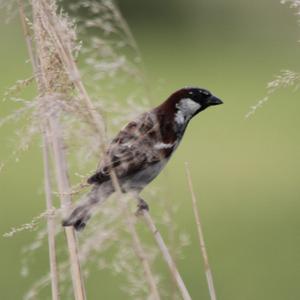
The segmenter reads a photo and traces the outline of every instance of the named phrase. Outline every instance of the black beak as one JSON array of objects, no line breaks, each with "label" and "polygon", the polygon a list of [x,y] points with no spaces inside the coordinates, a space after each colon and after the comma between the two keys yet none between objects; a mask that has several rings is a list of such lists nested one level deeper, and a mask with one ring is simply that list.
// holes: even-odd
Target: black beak
[{"label": "black beak", "polygon": [[218,98],[212,95],[208,100],[208,104],[211,105],[216,105],[223,104],[223,101],[222,101]]}]

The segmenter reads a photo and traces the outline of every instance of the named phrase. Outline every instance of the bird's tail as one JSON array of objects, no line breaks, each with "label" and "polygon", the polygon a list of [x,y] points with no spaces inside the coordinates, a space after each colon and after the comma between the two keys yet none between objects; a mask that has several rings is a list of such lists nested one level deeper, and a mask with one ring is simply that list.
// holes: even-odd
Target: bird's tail
[{"label": "bird's tail", "polygon": [[91,218],[92,212],[96,205],[105,200],[112,192],[112,188],[104,188],[103,190],[101,185],[95,185],[90,192],[86,195],[84,197],[79,203],[72,211],[68,217],[63,220],[62,225],[65,226],[73,226],[77,232],[84,229],[89,219]]}]

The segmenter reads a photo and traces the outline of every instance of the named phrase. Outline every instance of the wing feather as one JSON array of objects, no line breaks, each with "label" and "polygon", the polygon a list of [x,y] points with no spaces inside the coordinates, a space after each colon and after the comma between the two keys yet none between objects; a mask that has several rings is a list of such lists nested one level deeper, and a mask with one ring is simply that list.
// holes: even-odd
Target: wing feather
[{"label": "wing feather", "polygon": [[157,142],[157,138],[159,135],[157,123],[153,114],[149,113],[145,113],[136,120],[131,122],[125,126],[113,140],[110,145],[105,156],[96,173],[88,179],[88,183],[97,183],[99,184],[110,179],[110,173],[113,169],[119,179],[126,177],[159,161],[161,157],[160,151],[156,150],[154,146]]}]

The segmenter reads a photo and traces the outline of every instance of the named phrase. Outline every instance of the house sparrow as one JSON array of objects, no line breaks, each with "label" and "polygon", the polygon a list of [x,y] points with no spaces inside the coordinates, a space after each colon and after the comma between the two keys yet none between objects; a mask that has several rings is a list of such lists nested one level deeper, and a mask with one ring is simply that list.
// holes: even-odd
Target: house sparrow
[{"label": "house sparrow", "polygon": [[148,209],[147,203],[137,196],[160,172],[165,166],[181,141],[186,128],[190,120],[196,115],[210,106],[222,104],[221,100],[214,96],[207,90],[199,88],[182,88],[171,95],[162,104],[148,112],[141,114],[136,120],[132,121],[123,128],[111,142],[100,166],[93,176],[86,181],[94,187],[88,194],[71,213],[69,217],[63,221],[63,226],[73,226],[77,230],[83,229],[91,215],[92,211],[96,204],[102,202],[114,192],[114,187],[110,175],[112,170],[117,177],[121,188],[123,192],[133,192],[139,200],[139,209]]}]

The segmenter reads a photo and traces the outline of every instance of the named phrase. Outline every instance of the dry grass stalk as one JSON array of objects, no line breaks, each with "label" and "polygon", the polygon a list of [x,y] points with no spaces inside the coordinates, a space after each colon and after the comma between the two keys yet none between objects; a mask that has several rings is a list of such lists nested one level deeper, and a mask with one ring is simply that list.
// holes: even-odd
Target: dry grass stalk
[{"label": "dry grass stalk", "polygon": [[[40,97],[55,92],[55,87],[51,87],[51,76],[54,76],[49,71],[49,61],[45,60],[48,58],[45,30],[41,21],[45,16],[41,4],[43,1],[33,1],[32,2],[33,20],[36,52],[34,53],[28,29],[27,28],[21,1],[19,3],[21,18],[29,54],[36,78]],[[71,199],[68,195],[70,189],[67,172],[66,160],[62,142],[60,136],[60,130],[58,122],[55,118],[51,117],[49,119],[49,124],[44,125],[45,142],[46,150],[51,144],[53,152],[56,170],[56,175],[58,188],[61,194],[61,203],[64,208],[71,205]],[[81,275],[76,242],[73,228],[65,228],[70,259],[72,279],[75,298],[77,300],[82,300],[86,299],[85,295],[85,291]],[[50,259],[51,269],[53,270],[57,270],[56,261],[53,261],[54,255],[52,251],[55,246],[53,243],[54,235],[52,222],[49,227],[51,235],[49,238],[49,242],[51,249]],[[57,274],[51,273],[51,279],[55,281],[52,282],[52,286],[57,286]],[[58,298],[60,293],[56,289],[56,294],[53,294],[53,299]],[[47,182],[47,188],[46,193],[50,192],[50,186]],[[45,163],[48,163],[48,157],[43,156]],[[50,137],[52,144],[48,143],[48,136]],[[44,149],[45,155],[49,154]],[[45,169],[49,168],[49,166],[45,165]],[[47,170],[47,176],[49,175]]]},{"label": "dry grass stalk", "polygon": [[[48,241],[49,254],[50,270],[51,283],[52,295],[52,300],[60,300],[59,279],[57,263],[56,255],[55,224],[54,215],[49,215],[47,219]],[[46,203],[47,211],[50,211],[53,207],[51,187],[51,182],[50,180],[51,176],[50,172],[49,151],[49,145],[48,138],[44,132],[43,143],[43,153],[44,173],[45,187]]]},{"label": "dry grass stalk", "polygon": [[[60,135],[59,135],[61,131],[57,120],[50,120],[50,133],[52,136],[52,140],[53,154],[55,163],[57,184],[60,195],[61,200],[61,204],[63,211],[67,211],[71,204],[70,186],[68,177],[66,159],[63,146],[62,140]],[[68,248],[71,267],[71,271],[74,294],[76,300],[82,300],[86,299],[85,290],[80,268],[80,264],[78,254],[77,244],[75,234],[73,227],[65,227],[65,231],[67,242]]]},{"label": "dry grass stalk", "polygon": [[[59,280],[57,264],[56,253],[55,228],[55,222],[52,215],[47,216],[48,243],[51,281],[52,297],[53,300],[60,300]],[[50,211],[53,207],[52,198],[51,183],[51,179],[49,157],[49,144],[48,137],[46,132],[46,128],[44,128],[43,137],[43,154],[44,174],[46,202],[47,211]],[[37,68],[32,46],[31,37],[26,23],[24,9],[23,4],[21,0],[19,0],[18,3],[19,13],[24,35],[28,51],[32,65],[35,75],[37,75]]]},{"label": "dry grass stalk", "polygon": [[152,219],[152,218],[148,211],[144,211],[143,216],[150,230],[154,236],[154,237],[161,252],[166,262],[175,281],[181,293],[183,299],[186,300],[190,300],[192,299],[183,281],[174,261],[171,256],[169,251],[160,233]]},{"label": "dry grass stalk", "polygon": [[151,299],[159,300],[160,298],[159,294],[154,277],[151,270],[150,265],[140,239],[136,230],[132,215],[129,210],[128,203],[121,198],[125,196],[124,195],[121,190],[116,174],[113,172],[111,172],[112,181],[119,198],[120,198],[120,203],[125,213],[126,221],[129,232],[132,237],[134,249],[143,266],[145,275],[148,283],[151,294]]},{"label": "dry grass stalk", "polygon": [[214,286],[212,272],[209,263],[208,256],[205,244],[204,236],[199,211],[197,205],[196,196],[194,191],[190,172],[188,164],[189,163],[185,163],[185,166],[186,172],[189,188],[191,195],[193,207],[193,210],[195,218],[197,230],[200,249],[203,258],[205,270],[205,273],[208,285],[209,292],[211,300],[216,300],[216,294]]},{"label": "dry grass stalk", "polygon": [[150,294],[150,299],[156,300],[160,300],[160,298],[155,279],[152,273],[150,265],[140,239],[136,230],[135,225],[133,219],[133,217],[128,208],[127,203],[125,203],[125,211],[128,229],[132,237],[134,247],[135,251],[143,266],[146,279],[147,282],[149,286]]}]

